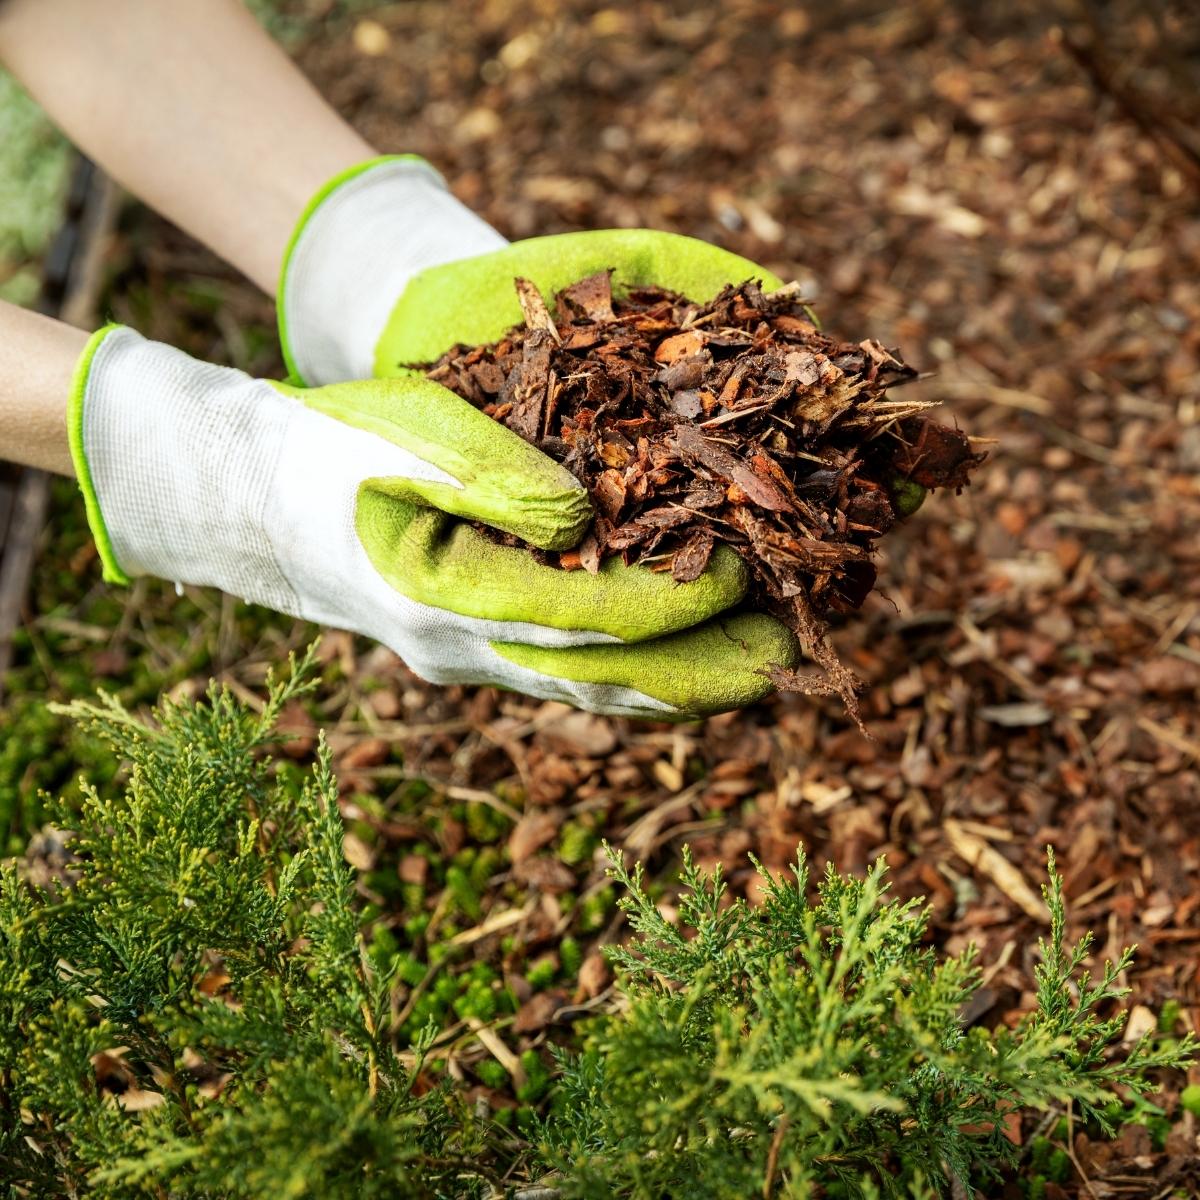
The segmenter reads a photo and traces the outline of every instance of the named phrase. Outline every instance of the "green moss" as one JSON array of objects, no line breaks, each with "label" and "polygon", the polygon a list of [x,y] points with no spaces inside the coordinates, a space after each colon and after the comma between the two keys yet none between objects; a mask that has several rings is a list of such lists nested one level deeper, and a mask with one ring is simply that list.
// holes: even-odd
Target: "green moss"
[{"label": "green moss", "polygon": [[488,805],[480,803],[467,807],[466,824],[468,832],[475,841],[482,844],[494,843],[506,836],[512,824],[505,815]]},{"label": "green moss", "polygon": [[478,921],[482,917],[481,896],[481,888],[476,885],[467,869],[460,865],[451,865],[446,872],[446,886],[451,895],[454,909],[474,921]]},{"label": "green moss", "polygon": [[562,940],[559,947],[559,955],[563,976],[568,979],[573,979],[577,976],[582,963],[583,956],[578,942],[572,935],[567,935]]},{"label": "green moss", "polygon": [[[46,116],[8,72],[0,71],[0,124],[4,128],[0,144],[0,276],[7,276],[42,253],[60,222],[70,163],[70,147]],[[10,287],[5,298],[16,302],[31,301],[36,294],[35,289],[18,284]],[[37,277],[31,270],[27,277]]]},{"label": "green moss", "polygon": [[390,958],[398,954],[400,948],[399,943],[394,933],[384,925],[377,925],[372,932],[372,951],[378,956],[386,956]]},{"label": "green moss", "polygon": [[485,1085],[496,1090],[502,1090],[508,1085],[509,1077],[505,1068],[494,1059],[489,1058],[477,1063],[474,1069],[477,1076]]},{"label": "green moss", "polygon": [[543,990],[552,984],[557,974],[558,966],[557,960],[552,956],[548,955],[540,959],[529,968],[526,973],[526,980],[535,991]]},{"label": "green moss", "polygon": [[1164,1116],[1152,1116],[1145,1119],[1144,1123],[1151,1137],[1151,1142],[1155,1151],[1162,1152],[1165,1148],[1166,1141],[1171,1131],[1172,1126],[1170,1120]]},{"label": "green moss", "polygon": [[1047,1169],[1054,1148],[1053,1141],[1041,1135],[1033,1137],[1029,1144],[1029,1162],[1032,1169],[1037,1172],[1044,1173]]},{"label": "green moss", "polygon": [[516,1089],[517,1098],[524,1103],[531,1104],[542,1098],[548,1090],[552,1081],[552,1075],[536,1051],[528,1050],[520,1055],[520,1063],[526,1074],[526,1082]]},{"label": "green moss", "polygon": [[472,888],[479,894],[486,891],[493,877],[503,868],[504,860],[502,853],[498,848],[490,846],[480,848],[470,868],[469,879]]},{"label": "green moss", "polygon": [[597,932],[605,926],[615,911],[616,903],[615,893],[611,887],[605,886],[582,900],[579,905],[579,914],[577,920],[577,926],[581,933]]},{"label": "green moss", "polygon": [[454,1011],[461,1019],[476,1018],[486,1022],[494,1019],[498,1010],[498,997],[495,989],[488,984],[472,981],[467,986],[453,1002]]},{"label": "green moss", "polygon": [[421,912],[406,920],[404,924],[405,933],[410,941],[415,941],[424,936],[430,922],[430,914],[426,912]]},{"label": "green moss", "polygon": [[565,824],[561,830],[558,846],[558,856],[566,865],[575,866],[590,860],[598,844],[598,838],[590,827],[580,822],[571,821]]},{"label": "green moss", "polygon": [[407,951],[399,955],[397,959],[397,977],[404,983],[411,987],[418,985],[426,975],[427,967],[425,963]]},{"label": "green moss", "polygon": [[1047,1179],[1052,1182],[1059,1183],[1067,1182],[1072,1176],[1072,1166],[1070,1157],[1064,1148],[1055,1148],[1049,1157],[1046,1170]]}]

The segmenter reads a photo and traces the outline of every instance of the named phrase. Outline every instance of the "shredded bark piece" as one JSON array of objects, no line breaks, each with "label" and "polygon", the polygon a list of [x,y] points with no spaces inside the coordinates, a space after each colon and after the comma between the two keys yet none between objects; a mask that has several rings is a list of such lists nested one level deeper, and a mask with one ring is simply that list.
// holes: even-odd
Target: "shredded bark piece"
[{"label": "shredded bark piece", "polygon": [[848,344],[819,331],[795,284],[766,294],[754,280],[727,288],[703,306],[664,289],[645,287],[614,298],[610,270],[577,281],[556,295],[553,315],[535,286],[525,278],[514,281],[525,321],[491,346],[456,346],[424,371],[572,470],[592,496],[597,516],[581,546],[549,559],[568,569],[596,570],[612,554],[671,574],[681,584],[699,578],[718,543],[730,545],[751,567],[750,604],[767,608],[788,624],[823,675],[801,674],[775,666],[768,674],[779,689],[840,696],[859,725],[858,680],[838,658],[827,636],[827,616],[859,608],[876,582],[871,557],[876,542],[910,509],[916,488],[963,488],[983,458],[962,431],[937,424],[923,414],[930,402],[891,400],[888,389],[917,377],[896,352],[870,340]]}]

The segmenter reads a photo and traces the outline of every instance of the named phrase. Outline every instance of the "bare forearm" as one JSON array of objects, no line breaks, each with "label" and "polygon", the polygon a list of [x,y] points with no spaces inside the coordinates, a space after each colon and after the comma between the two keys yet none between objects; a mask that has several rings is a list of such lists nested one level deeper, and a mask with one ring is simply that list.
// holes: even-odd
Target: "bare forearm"
[{"label": "bare forearm", "polygon": [[67,401],[74,369],[89,335],[71,326],[0,301],[0,458],[68,475],[73,474],[66,424]]},{"label": "bare forearm", "polygon": [[0,4],[0,59],[19,77],[67,134],[122,184],[273,293],[285,246],[306,203],[330,177],[375,153],[328,105],[236,0],[104,0],[3,0]]}]

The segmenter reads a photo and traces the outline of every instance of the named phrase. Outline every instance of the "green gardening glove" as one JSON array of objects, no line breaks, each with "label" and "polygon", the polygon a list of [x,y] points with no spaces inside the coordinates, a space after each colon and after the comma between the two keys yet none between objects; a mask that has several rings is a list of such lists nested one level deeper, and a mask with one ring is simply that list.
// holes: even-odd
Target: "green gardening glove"
[{"label": "green gardening glove", "polygon": [[[488,503],[482,507],[468,494],[424,487],[419,507],[411,506],[405,488],[372,482],[358,490],[354,518],[357,539],[373,572],[390,589],[405,635],[371,628],[419,673],[435,681],[488,682],[600,711],[676,717],[696,716],[741,706],[768,694],[767,666],[794,664],[798,647],[788,629],[763,614],[724,615],[745,597],[749,573],[735,553],[722,547],[696,582],[676,585],[668,575],[610,560],[594,575],[539,565],[525,548],[504,546],[447,514],[475,517],[541,546],[565,549],[581,537],[591,516],[579,493],[531,502],[536,480],[544,477],[551,461],[458,398],[406,411],[407,397],[433,387],[409,366],[434,359],[455,343],[493,342],[522,318],[512,282],[517,274],[529,278],[548,295],[588,274],[613,267],[615,288],[657,283],[704,302],[727,284],[758,277],[768,287],[780,286],[779,279],[744,259],[692,239],[646,231],[614,231],[561,235],[508,245],[432,182],[428,166],[410,159],[388,159],[352,172],[316,201],[293,241],[280,286],[281,333],[293,375],[309,384],[373,373],[414,391],[383,394],[367,416],[358,394],[327,387],[293,395],[330,416],[390,437],[397,426],[426,443],[445,444],[449,430],[470,428],[475,475],[489,480]],[[534,537],[525,513],[534,507],[543,526]],[[428,444],[415,448],[426,461],[444,465]],[[458,259],[463,245],[485,252]],[[464,471],[451,464],[444,469],[461,480]]]}]

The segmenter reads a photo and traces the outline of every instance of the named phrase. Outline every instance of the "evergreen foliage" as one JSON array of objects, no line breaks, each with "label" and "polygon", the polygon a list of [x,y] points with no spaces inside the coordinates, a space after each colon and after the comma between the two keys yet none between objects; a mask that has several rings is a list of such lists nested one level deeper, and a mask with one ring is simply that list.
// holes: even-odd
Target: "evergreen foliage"
[{"label": "evergreen foliage", "polygon": [[706,876],[686,852],[677,924],[667,920],[646,892],[640,866],[631,873],[610,850],[611,874],[625,889],[622,906],[637,937],[609,954],[624,973],[625,1010],[594,1025],[581,1055],[564,1058],[557,1108],[542,1132],[547,1154],[561,1168],[564,1197],[874,1196],[948,1195],[953,1180],[987,1190],[1019,1156],[1005,1132],[1006,1117],[1025,1108],[1073,1102],[1081,1116],[1110,1133],[1103,1108],[1116,1099],[1113,1088],[1148,1091],[1147,1070],[1187,1062],[1195,1046],[1142,1039],[1119,1061],[1106,1053],[1124,1025],[1123,1014],[1099,1015],[1126,992],[1115,983],[1132,958],[1130,950],[1092,981],[1082,971],[1091,937],[1067,948],[1062,887],[1051,856],[1046,898],[1053,920],[1037,972],[1038,1007],[1014,1029],[962,1029],[960,1013],[981,985],[973,951],[941,960],[924,942],[928,914],[918,902],[887,899],[882,860],[860,881],[827,870],[810,905],[808,870],[800,854],[791,879],[776,878],[759,865],[767,890],[761,906],[727,900],[720,870]]},{"label": "evergreen foliage", "polygon": [[[581,1054],[559,1056],[560,1084],[532,1138],[516,1135],[463,1097],[425,1061],[435,1030],[425,1029],[411,1046],[396,1017],[406,958],[367,951],[326,748],[308,773],[269,758],[278,712],[306,688],[307,659],[272,687],[260,713],[215,686],[204,703],[164,704],[147,724],[110,698],[68,709],[130,764],[123,783],[57,809],[76,831],[67,875],[36,886],[11,864],[0,874],[0,1185],[8,1196],[197,1197],[451,1197],[550,1196],[945,1195],[951,1178],[986,1182],[1017,1154],[1002,1132],[1005,1116],[1024,1107],[1073,1102],[1083,1117],[1102,1127],[1116,1088],[1145,1091],[1147,1069],[1184,1063],[1193,1045],[1141,1042],[1118,1062],[1105,1053],[1123,1020],[1111,1011],[1124,958],[1091,983],[1081,973],[1088,946],[1065,947],[1061,889],[1052,867],[1047,897],[1054,919],[1037,977],[1039,1009],[1015,1030],[962,1030],[959,1014],[980,983],[971,955],[941,959],[924,944],[925,910],[886,898],[881,863],[862,882],[827,872],[810,904],[803,859],[791,880],[769,878],[763,906],[728,901],[721,881],[686,858],[677,924],[649,899],[640,868],[610,867],[636,937],[611,955],[621,970],[621,1010],[586,1026]],[[542,1058],[530,1050],[522,1056],[530,1102],[550,1083]],[[574,942],[562,946],[562,963],[580,954]]]},{"label": "evergreen foliage", "polygon": [[[0,1179],[13,1195],[372,1196],[469,1194],[477,1153],[472,1118],[441,1090],[413,1093],[424,1045],[415,1045],[407,1067],[390,1045],[390,980],[376,973],[360,939],[351,871],[344,861],[337,792],[323,745],[313,772],[298,787],[262,756],[281,707],[304,687],[305,661],[271,695],[261,715],[248,710],[227,691],[212,689],[207,705],[162,705],[154,728],[136,721],[113,698],[69,708],[132,762],[125,793],[106,798],[88,788],[77,823],[75,878],[52,890],[33,890],[10,865],[0,880]],[[114,1091],[100,1088],[102,1072],[118,1080]]]}]

